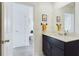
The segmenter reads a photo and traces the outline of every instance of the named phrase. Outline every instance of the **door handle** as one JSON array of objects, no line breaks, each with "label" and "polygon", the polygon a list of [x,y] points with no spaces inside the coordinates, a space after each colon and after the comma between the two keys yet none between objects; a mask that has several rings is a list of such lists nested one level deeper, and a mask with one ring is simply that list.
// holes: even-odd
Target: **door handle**
[{"label": "door handle", "polygon": [[3,40],[5,41],[1,41],[1,44],[7,43],[11,41],[9,40]]}]

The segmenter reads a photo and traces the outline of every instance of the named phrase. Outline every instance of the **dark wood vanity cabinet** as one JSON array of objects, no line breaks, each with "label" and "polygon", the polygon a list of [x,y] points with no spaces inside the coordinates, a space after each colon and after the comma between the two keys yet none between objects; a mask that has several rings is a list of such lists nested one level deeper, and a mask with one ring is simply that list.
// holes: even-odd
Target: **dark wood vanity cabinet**
[{"label": "dark wood vanity cabinet", "polygon": [[[55,38],[52,38],[45,35],[43,35],[43,51],[44,55],[51,56],[60,56],[64,55],[64,43],[60,41],[55,40]],[[56,43],[57,43],[57,44],[56,45]]]},{"label": "dark wood vanity cabinet", "polygon": [[51,56],[51,44],[48,40],[47,37],[44,36],[43,38],[47,40],[43,40],[43,48],[44,46],[43,50],[45,55],[50,56]]},{"label": "dark wood vanity cabinet", "polygon": [[65,55],[66,56],[79,56],[79,40],[75,40],[77,41],[73,41],[65,43],[64,47]]},{"label": "dark wood vanity cabinet", "polygon": [[74,41],[70,42],[64,42],[52,37],[46,36],[48,35],[44,35],[42,36],[43,40],[43,50],[42,48],[44,55],[49,56],[78,56],[79,54],[79,40]]}]

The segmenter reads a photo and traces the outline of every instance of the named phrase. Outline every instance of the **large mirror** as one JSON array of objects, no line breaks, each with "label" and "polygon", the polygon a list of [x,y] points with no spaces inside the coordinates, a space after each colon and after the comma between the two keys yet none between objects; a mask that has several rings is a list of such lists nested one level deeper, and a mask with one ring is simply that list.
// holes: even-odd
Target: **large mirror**
[{"label": "large mirror", "polygon": [[71,33],[75,32],[75,3],[73,2],[71,3],[70,3],[67,5],[61,8],[63,19],[63,24],[64,26],[63,25],[64,31],[64,32],[68,32]]}]

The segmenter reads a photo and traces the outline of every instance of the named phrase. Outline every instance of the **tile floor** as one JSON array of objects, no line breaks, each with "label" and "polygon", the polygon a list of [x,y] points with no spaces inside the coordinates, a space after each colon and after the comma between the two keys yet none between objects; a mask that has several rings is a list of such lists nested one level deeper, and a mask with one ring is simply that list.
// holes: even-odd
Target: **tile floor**
[{"label": "tile floor", "polygon": [[14,48],[13,56],[32,56],[33,54],[33,46],[31,38],[29,41],[30,42],[30,46],[26,46],[18,47]]},{"label": "tile floor", "polygon": [[20,47],[14,48],[14,51],[13,55],[16,56],[32,56],[32,51],[33,53],[32,48],[31,46],[27,47],[28,46],[22,46],[24,47]]}]

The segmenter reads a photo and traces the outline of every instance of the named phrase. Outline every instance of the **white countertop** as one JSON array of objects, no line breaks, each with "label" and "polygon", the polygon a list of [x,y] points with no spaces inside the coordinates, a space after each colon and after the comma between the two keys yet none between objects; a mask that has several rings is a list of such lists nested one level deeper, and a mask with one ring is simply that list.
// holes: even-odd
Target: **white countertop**
[{"label": "white countertop", "polygon": [[70,34],[65,35],[67,36],[63,35],[59,35],[58,33],[54,33],[46,32],[42,34],[44,34],[45,35],[56,38],[59,40],[66,42],[75,41],[75,40],[79,40],[79,35],[74,34],[76,33]]}]

